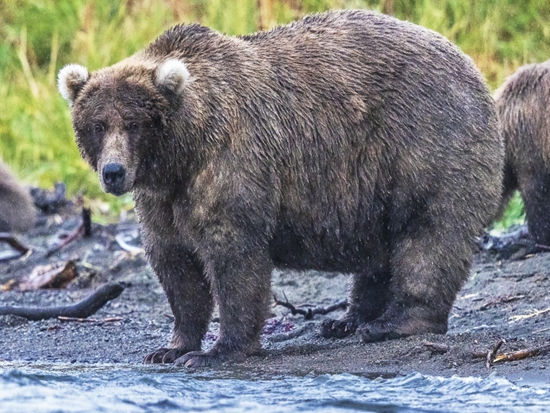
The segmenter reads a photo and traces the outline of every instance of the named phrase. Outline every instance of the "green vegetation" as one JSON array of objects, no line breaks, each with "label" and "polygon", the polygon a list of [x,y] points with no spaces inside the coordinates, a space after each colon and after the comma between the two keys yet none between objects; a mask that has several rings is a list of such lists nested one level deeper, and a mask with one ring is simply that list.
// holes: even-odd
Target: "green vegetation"
[{"label": "green vegetation", "polygon": [[[104,1],[80,0],[0,0],[0,156],[29,184],[50,187],[56,180],[65,182],[71,195],[83,192],[88,198],[108,201],[115,210],[131,206],[129,198],[118,200],[103,194],[98,185],[96,176],[81,159],[74,143],[69,110],[56,89],[56,73],[64,64],[75,62],[85,65],[91,70],[112,64],[142,48],[163,31],[178,22],[198,22],[229,34],[244,34],[294,20],[307,13],[339,8],[370,8],[408,20],[440,32],[461,47],[463,51],[471,56],[485,75],[491,87],[495,88],[518,67],[524,64],[550,59],[550,2],[546,0],[375,0],[130,0]],[[521,218],[521,201],[517,197],[508,209],[503,225]]]}]

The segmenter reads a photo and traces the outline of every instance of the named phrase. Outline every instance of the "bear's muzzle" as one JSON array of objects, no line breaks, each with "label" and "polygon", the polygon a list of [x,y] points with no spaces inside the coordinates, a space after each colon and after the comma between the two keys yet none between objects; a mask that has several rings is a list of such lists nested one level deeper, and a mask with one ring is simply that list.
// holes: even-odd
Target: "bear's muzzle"
[{"label": "bear's muzzle", "polygon": [[124,185],[126,173],[125,168],[121,164],[115,163],[109,163],[103,167],[102,174],[104,185],[106,192],[111,193],[117,196],[122,195],[124,192],[125,194]]}]

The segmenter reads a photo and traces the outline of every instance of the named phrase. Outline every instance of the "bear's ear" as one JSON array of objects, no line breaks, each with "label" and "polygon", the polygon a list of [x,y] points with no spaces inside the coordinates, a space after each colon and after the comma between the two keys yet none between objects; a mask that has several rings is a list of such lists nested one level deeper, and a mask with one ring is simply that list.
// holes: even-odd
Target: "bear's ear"
[{"label": "bear's ear", "polygon": [[87,82],[89,78],[88,70],[83,66],[76,64],[70,64],[60,69],[58,76],[58,87],[59,91],[63,97],[69,104],[71,107],[79,93]]},{"label": "bear's ear", "polygon": [[190,78],[190,74],[186,66],[182,61],[175,59],[169,59],[163,63],[156,69],[155,76],[155,82],[157,86],[161,86],[168,89],[173,93],[178,95],[182,93]]}]

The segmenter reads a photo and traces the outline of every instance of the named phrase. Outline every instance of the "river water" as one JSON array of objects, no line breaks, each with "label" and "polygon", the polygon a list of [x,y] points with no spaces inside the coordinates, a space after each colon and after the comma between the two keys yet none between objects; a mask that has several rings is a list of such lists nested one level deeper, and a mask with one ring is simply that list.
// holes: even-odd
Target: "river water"
[{"label": "river water", "polygon": [[371,379],[347,374],[294,377],[256,377],[248,373],[224,373],[208,372],[192,373],[165,367],[128,366],[112,365],[38,364],[28,365],[0,362],[0,412],[121,412],[262,412],[347,412],[351,411],[372,412],[499,412],[550,412],[550,383],[518,385],[497,376],[482,378],[443,378],[414,373],[405,377]]}]

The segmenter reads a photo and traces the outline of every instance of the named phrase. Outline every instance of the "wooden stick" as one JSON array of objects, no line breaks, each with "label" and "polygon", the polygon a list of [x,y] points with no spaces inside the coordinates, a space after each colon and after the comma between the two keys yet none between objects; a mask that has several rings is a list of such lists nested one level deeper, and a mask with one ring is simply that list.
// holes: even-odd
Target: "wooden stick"
[{"label": "wooden stick", "polygon": [[61,321],[74,322],[82,322],[80,323],[87,322],[96,323],[121,321],[124,319],[121,317],[109,317],[101,319],[81,318],[72,317],[58,316],[60,317],[56,317]]},{"label": "wooden stick", "polygon": [[546,251],[550,251],[550,246],[545,245],[541,244],[535,244],[535,248],[536,247],[542,250]]},{"label": "wooden stick", "polygon": [[325,307],[317,307],[304,309],[295,307],[295,306],[288,302],[285,294],[285,301],[279,301],[275,295],[274,296],[275,306],[280,305],[290,310],[293,315],[299,314],[304,316],[304,319],[308,320],[313,318],[313,316],[319,314],[324,315],[339,309],[343,309],[347,308],[347,300],[344,300],[332,305]]},{"label": "wooden stick", "polygon": [[502,354],[496,357],[494,360],[495,363],[499,362],[514,361],[521,360],[533,356],[550,352],[550,344],[534,348],[521,350],[515,352]]},{"label": "wooden stick", "polygon": [[543,310],[536,310],[532,313],[531,314],[521,315],[511,316],[509,319],[509,323],[512,323],[517,321],[526,319],[534,317],[545,313],[550,312],[550,307],[547,308]]},{"label": "wooden stick", "polygon": [[127,243],[124,239],[124,233],[120,233],[115,236],[115,240],[120,247],[125,251],[129,252],[131,254],[136,254],[143,253],[144,249],[140,247],[134,246]]},{"label": "wooden stick", "polygon": [[478,309],[481,310],[485,310],[492,306],[501,304],[505,303],[509,303],[515,301],[525,298],[525,295],[518,295],[516,296],[511,296],[501,297],[491,301],[483,305]]},{"label": "wooden stick", "polygon": [[82,221],[78,227],[74,231],[70,233],[57,245],[49,249],[46,253],[46,257],[50,257],[50,256],[81,236],[88,237],[92,235],[91,209],[87,208],[82,208]]},{"label": "wooden stick", "polygon": [[49,257],[76,239],[80,236],[84,234],[85,230],[85,225],[83,221],[74,231],[70,233],[57,245],[49,249],[46,253],[46,257]]},{"label": "wooden stick", "polygon": [[30,248],[29,248],[25,246],[16,239],[11,233],[1,232],[0,233],[0,241],[2,241],[6,242],[13,248],[22,254],[24,254],[28,252]]},{"label": "wooden stick", "polygon": [[10,306],[0,307],[0,315],[14,315],[26,318],[29,320],[34,321],[60,317],[86,318],[95,313],[109,301],[118,297],[125,288],[121,283],[107,283],[100,287],[85,299],[77,303],[72,305],[53,307],[12,307]]},{"label": "wooden stick", "polygon": [[502,345],[502,344],[506,343],[504,339],[500,339],[494,347],[487,353],[486,362],[486,367],[489,368],[491,367],[498,351]]},{"label": "wooden stick", "polygon": [[86,237],[90,237],[92,234],[92,232],[91,209],[89,208],[83,208],[82,211],[83,229],[84,227],[83,236]]}]

